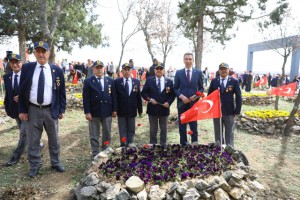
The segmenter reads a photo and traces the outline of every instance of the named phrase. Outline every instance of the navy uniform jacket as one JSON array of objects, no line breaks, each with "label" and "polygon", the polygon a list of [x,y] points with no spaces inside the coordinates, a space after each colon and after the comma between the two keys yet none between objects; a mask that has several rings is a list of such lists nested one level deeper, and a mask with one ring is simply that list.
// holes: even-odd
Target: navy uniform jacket
[{"label": "navy uniform jacket", "polygon": [[[147,78],[141,94],[143,98],[148,102],[151,98],[156,100],[159,103],[164,104],[166,101],[171,106],[175,98],[173,83],[171,79],[165,78],[165,86],[164,90],[160,93],[158,92],[156,77],[152,76]],[[149,102],[147,106],[147,114],[157,116],[168,116],[170,113],[170,108],[166,108],[161,105],[158,104],[154,105],[153,104]]]},{"label": "navy uniform jacket", "polygon": [[139,79],[131,78],[132,82],[132,90],[130,94],[130,96],[129,97],[126,90],[125,92],[125,87],[124,85],[123,78],[119,78],[114,80],[114,82],[116,90],[118,104],[117,113],[119,117],[136,117],[138,111],[138,113],[142,113],[143,112],[141,94],[140,87],[140,83]]},{"label": "navy uniform jacket", "polygon": [[[242,101],[241,91],[240,89],[238,80],[229,76],[227,82],[226,86],[223,92],[221,91],[220,90],[221,105],[222,115],[239,115],[241,111]],[[220,83],[220,77],[216,78],[215,78],[211,81],[210,86],[208,90],[208,95],[219,88],[221,88]],[[235,94],[235,99],[234,97]]]},{"label": "navy uniform jacket", "polygon": [[[178,98],[177,104],[180,105],[184,104],[183,103],[181,99],[179,99],[179,96],[182,94],[188,98],[189,98],[194,95],[196,95],[196,92],[199,91],[203,93],[204,90],[203,85],[202,72],[194,68],[191,68],[192,75],[190,83],[189,84],[186,76],[185,69],[185,68],[182,69],[177,71],[175,75],[174,86],[174,91],[176,95]],[[192,105],[198,101],[195,101],[190,104]]]},{"label": "navy uniform jacket", "polygon": [[[52,116],[54,119],[58,119],[59,115],[60,114],[64,113],[66,108],[66,99],[65,82],[64,75],[62,69],[55,65],[49,64],[51,69],[52,79],[53,84],[52,88],[53,96],[52,94],[51,110]],[[32,63],[27,63],[22,65],[20,81],[19,86],[20,84],[19,91],[19,113],[28,113],[30,93],[30,91],[32,84],[32,80],[35,68],[37,63],[35,62],[30,62]]]},{"label": "navy uniform jacket", "polygon": [[116,93],[113,79],[109,77],[103,76],[104,80],[104,92],[100,91],[100,84],[95,76],[91,76],[93,77],[86,78],[84,82],[83,93],[83,100],[84,112],[85,114],[89,113],[94,117],[104,118],[112,116],[112,112],[117,112],[117,106]]},{"label": "navy uniform jacket", "polygon": [[12,118],[18,118],[18,103],[14,101],[13,96],[14,98],[14,90],[12,86],[13,72],[9,72],[11,73],[6,74],[3,76],[5,87],[5,96],[4,100],[5,110],[8,116],[9,116]]}]

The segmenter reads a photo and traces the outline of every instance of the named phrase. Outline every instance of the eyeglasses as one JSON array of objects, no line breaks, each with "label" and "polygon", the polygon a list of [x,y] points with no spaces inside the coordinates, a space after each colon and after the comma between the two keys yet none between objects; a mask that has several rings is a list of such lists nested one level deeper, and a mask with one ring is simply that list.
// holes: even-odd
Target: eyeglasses
[{"label": "eyeglasses", "polygon": [[17,62],[10,61],[11,66],[12,65],[19,64],[22,62],[20,61],[15,61]]},{"label": "eyeglasses", "polygon": [[158,68],[160,67],[154,69],[158,70],[163,70],[163,68]]}]

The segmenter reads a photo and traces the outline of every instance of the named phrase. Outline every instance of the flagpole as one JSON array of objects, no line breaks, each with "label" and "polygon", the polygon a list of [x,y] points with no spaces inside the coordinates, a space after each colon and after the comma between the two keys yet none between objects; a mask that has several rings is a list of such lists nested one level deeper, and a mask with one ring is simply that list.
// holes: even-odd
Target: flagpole
[{"label": "flagpole", "polygon": [[[222,147],[222,142],[223,138],[222,131],[222,117],[219,118],[220,126],[220,140],[221,154],[223,152]],[[219,102],[221,102],[220,97],[220,88],[218,88],[219,92]],[[219,108],[220,112],[222,112],[221,109],[221,103],[219,104],[220,106],[220,110]]]}]

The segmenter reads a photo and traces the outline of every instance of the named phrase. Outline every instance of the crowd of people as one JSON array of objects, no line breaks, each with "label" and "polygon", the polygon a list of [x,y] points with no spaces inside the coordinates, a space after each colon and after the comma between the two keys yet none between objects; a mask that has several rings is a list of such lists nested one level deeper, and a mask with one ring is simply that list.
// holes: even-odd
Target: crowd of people
[{"label": "crowd of people", "polygon": [[[198,128],[197,121],[181,123],[180,115],[192,108],[199,98],[195,94],[200,93],[204,97],[204,87],[208,88],[207,96],[216,90],[220,89],[221,108],[222,114],[221,119],[213,119],[215,134],[215,142],[234,146],[234,122],[235,116],[240,114],[242,105],[242,96],[241,91],[245,86],[245,91],[251,92],[252,82],[256,81],[250,71],[239,76],[225,62],[219,65],[215,77],[211,77],[207,67],[203,72],[193,67],[195,58],[192,53],[184,53],[183,58],[184,68],[176,71],[171,67],[166,71],[164,64],[155,59],[149,69],[135,67],[133,59],[121,66],[119,76],[116,76],[116,68],[112,62],[105,64],[100,60],[93,61],[89,59],[87,64],[73,63],[66,64],[65,61],[58,65],[49,64],[50,46],[42,40],[34,44],[34,54],[36,62],[23,63],[20,55],[11,52],[7,56],[7,62],[10,66],[11,72],[5,65],[6,73],[4,77],[6,94],[4,103],[7,115],[16,120],[20,131],[18,146],[5,166],[15,165],[20,159],[27,145],[28,151],[27,157],[30,168],[27,176],[35,177],[41,167],[41,152],[43,145],[41,138],[43,130],[47,132],[51,165],[57,172],[64,172],[65,170],[60,158],[59,129],[59,120],[64,118],[66,107],[66,100],[65,79],[71,82],[75,79],[83,81],[83,104],[85,117],[88,122],[92,158],[97,156],[99,152],[110,148],[111,140],[111,134],[112,118],[117,118],[120,147],[135,147],[135,136],[136,118],[144,113],[142,100],[148,103],[146,113],[148,115],[150,132],[149,137],[149,143],[164,145],[168,144],[168,118],[170,114],[170,107],[177,97],[177,106],[180,143],[184,148],[187,144],[198,145]],[[271,82],[276,82],[277,76],[271,79],[269,73],[268,80],[269,86],[273,86]],[[136,76],[132,76],[135,69]],[[286,78],[284,84],[289,83]],[[224,134],[224,137],[220,136],[220,132]],[[188,125],[190,130],[187,135]],[[190,134],[190,144],[188,138]]]}]

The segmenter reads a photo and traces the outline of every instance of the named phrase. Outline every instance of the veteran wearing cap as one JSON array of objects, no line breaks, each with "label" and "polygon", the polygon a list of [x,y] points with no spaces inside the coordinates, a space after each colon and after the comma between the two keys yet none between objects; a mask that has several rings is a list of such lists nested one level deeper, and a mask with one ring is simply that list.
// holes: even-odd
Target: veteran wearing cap
[{"label": "veteran wearing cap", "polygon": [[[99,152],[100,143],[99,145],[100,131],[102,135],[101,147],[103,151],[108,147],[111,142],[111,131],[112,117],[117,117],[117,106],[116,93],[113,79],[109,77],[104,76],[104,64],[99,60],[94,62],[93,67],[93,71],[94,75],[89,78],[86,78],[84,82],[83,93],[83,102],[85,118],[89,121],[89,135],[92,151],[93,159]],[[102,128],[102,131],[99,130]]]},{"label": "veteran wearing cap", "polygon": [[140,89],[140,82],[138,79],[132,78],[132,67],[128,63],[122,64],[122,71],[123,77],[114,80],[116,91],[118,103],[118,122],[120,138],[120,142],[121,146],[134,146],[135,126],[135,119],[138,112],[141,117],[143,111],[142,104]]},{"label": "veteran wearing cap", "polygon": [[5,85],[5,95],[4,102],[6,114],[12,118],[16,120],[19,130],[19,139],[18,144],[11,157],[7,163],[6,162],[5,166],[10,166],[14,164],[18,163],[25,149],[27,144],[26,133],[26,121],[22,121],[19,119],[18,106],[18,96],[20,76],[21,75],[22,61],[20,55],[16,54],[11,54],[9,59],[10,65],[13,71],[3,76]]},{"label": "veteran wearing cap", "polygon": [[147,105],[147,113],[149,118],[150,130],[150,144],[157,144],[157,140],[158,124],[160,128],[160,139],[159,143],[164,146],[167,142],[167,131],[168,117],[170,114],[170,107],[174,100],[175,96],[173,86],[173,82],[168,78],[164,77],[164,66],[162,63],[158,62],[154,70],[156,76],[151,76],[147,78],[144,86],[142,92],[142,96],[145,100],[150,102]]},{"label": "veteran wearing cap", "polygon": [[[208,90],[208,95],[219,88],[220,88],[220,92],[221,104],[222,115],[221,122],[222,126],[220,128],[220,119],[218,118],[213,119],[215,136],[215,142],[221,143],[221,136],[222,138],[222,144],[234,146],[234,119],[235,115],[239,115],[241,110],[242,102],[242,98],[238,80],[230,76],[229,75],[229,65],[226,63],[221,63],[219,66],[219,72],[220,76],[212,79],[210,86]],[[225,131],[225,142],[223,136]]]},{"label": "veteran wearing cap", "polygon": [[34,43],[34,52],[37,62],[26,63],[22,67],[20,80],[19,101],[19,118],[23,121],[27,121],[26,129],[28,141],[28,160],[30,165],[30,169],[28,175],[30,177],[36,176],[41,166],[40,140],[43,132],[44,127],[48,137],[49,152],[52,168],[59,172],[64,172],[64,167],[61,162],[60,157],[60,147],[58,135],[58,119],[62,119],[66,108],[66,104],[65,81],[63,72],[61,68],[55,65],[48,63],[50,52],[49,45],[43,41]]}]

